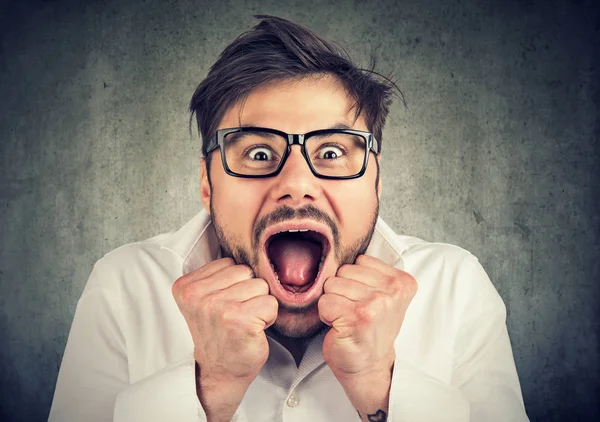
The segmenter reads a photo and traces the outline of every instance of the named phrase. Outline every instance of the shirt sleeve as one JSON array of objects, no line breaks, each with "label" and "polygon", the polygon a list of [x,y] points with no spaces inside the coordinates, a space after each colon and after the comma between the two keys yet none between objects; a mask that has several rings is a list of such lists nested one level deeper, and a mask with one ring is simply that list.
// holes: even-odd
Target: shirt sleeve
[{"label": "shirt sleeve", "polygon": [[388,422],[426,422],[433,421],[456,422],[469,422],[469,403],[466,396],[457,389],[430,376],[421,370],[407,363],[397,359],[394,368],[388,410]]},{"label": "shirt sleeve", "polygon": [[91,274],[76,309],[59,373],[48,422],[79,422],[83,421],[104,422],[133,422],[137,421],[152,422],[177,420],[184,422],[201,422],[207,420],[196,395],[194,364],[193,358],[165,368],[131,385],[129,379],[126,326],[120,313],[121,299],[119,289],[110,283],[101,282],[106,276],[97,263]]},{"label": "shirt sleeve", "polygon": [[506,324],[506,307],[489,278],[477,259],[470,254],[465,263],[468,277],[473,280],[475,294],[471,295],[459,321],[454,350],[454,363],[452,375],[452,385],[463,393],[470,403],[471,422],[502,422],[506,421],[523,422],[529,421],[525,409]]},{"label": "shirt sleeve", "polygon": [[124,333],[120,325],[117,304],[119,300],[118,292],[104,288],[99,281],[98,268],[96,265],[89,278],[83,293],[78,302],[59,372],[55,391],[48,422],[65,422],[86,421],[108,422],[112,420],[115,399],[118,392],[128,385],[128,368]]},{"label": "shirt sleeve", "polygon": [[[195,359],[190,359],[166,368],[152,375],[129,386],[118,394],[116,401],[114,413],[114,422],[168,422],[172,421],[187,422],[207,422],[206,416],[196,394],[195,373]],[[249,422],[239,407],[230,422]]]},{"label": "shirt sleeve", "polygon": [[114,422],[163,422],[171,421],[194,422],[206,422],[206,417],[196,395],[195,380],[195,361],[191,359],[166,368],[127,387],[118,394],[114,410]]},{"label": "shirt sleeve", "polygon": [[430,376],[418,368],[400,360],[395,363],[390,396],[388,422],[423,422],[437,420],[448,422],[525,422],[529,420],[525,411],[520,387],[506,326],[506,311],[503,302],[483,269],[475,257],[468,255],[459,272],[459,282],[464,285],[461,295],[469,298],[461,303],[456,302],[455,313],[456,327],[455,331],[452,375],[450,383],[445,383]]}]

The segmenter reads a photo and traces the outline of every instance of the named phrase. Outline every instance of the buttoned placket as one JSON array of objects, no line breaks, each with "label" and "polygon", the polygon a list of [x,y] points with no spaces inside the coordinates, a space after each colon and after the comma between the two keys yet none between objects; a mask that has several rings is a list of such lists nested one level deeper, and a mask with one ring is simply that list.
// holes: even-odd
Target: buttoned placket
[{"label": "buttoned placket", "polygon": [[301,382],[314,371],[318,369],[321,365],[326,365],[322,355],[322,346],[325,333],[321,333],[310,342],[301,361],[290,386],[289,386],[287,399],[282,411],[282,420],[285,422],[294,422],[303,420],[306,411],[303,407],[302,396]]}]

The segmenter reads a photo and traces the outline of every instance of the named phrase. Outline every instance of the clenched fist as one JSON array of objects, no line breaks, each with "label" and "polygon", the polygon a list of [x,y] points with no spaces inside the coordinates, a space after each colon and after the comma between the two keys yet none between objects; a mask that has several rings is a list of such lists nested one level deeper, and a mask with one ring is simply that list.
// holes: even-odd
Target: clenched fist
[{"label": "clenched fist", "polygon": [[391,373],[395,359],[394,342],[399,333],[407,309],[417,290],[417,284],[412,276],[373,257],[362,255],[356,259],[355,264],[342,265],[338,270],[336,276],[328,279],[324,285],[324,292],[318,303],[320,319],[332,328],[324,338],[323,355],[325,360],[363,418],[371,414],[386,414],[389,389],[391,381]]},{"label": "clenched fist", "polygon": [[394,341],[398,335],[408,306],[416,292],[416,282],[409,274],[393,267],[373,257],[360,255],[354,264],[345,264],[340,267],[336,275],[325,282],[324,289],[325,293],[319,300],[319,313],[322,321],[332,327],[324,339],[323,350],[324,358],[334,373],[345,375],[365,373],[377,368],[392,365],[394,360]]},{"label": "clenched fist", "polygon": [[268,358],[269,350],[265,329],[272,325],[277,318],[278,302],[270,293],[266,280],[254,277],[252,270],[247,265],[238,265],[230,258],[223,258],[212,262],[176,280],[172,288],[173,296],[191,332],[195,349],[194,353],[196,362],[199,368],[198,387],[198,396],[210,421],[230,420],[233,415],[248,387],[258,374]]}]

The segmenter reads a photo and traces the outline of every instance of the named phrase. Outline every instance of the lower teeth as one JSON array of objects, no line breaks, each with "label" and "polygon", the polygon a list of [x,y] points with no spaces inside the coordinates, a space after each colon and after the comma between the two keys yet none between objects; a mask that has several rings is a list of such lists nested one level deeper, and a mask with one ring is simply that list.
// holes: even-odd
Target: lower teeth
[{"label": "lower teeth", "polygon": [[296,294],[300,294],[305,292],[308,291],[314,282],[310,283],[300,286],[285,284],[284,284],[280,282],[280,283],[284,289],[285,290],[291,293]]}]

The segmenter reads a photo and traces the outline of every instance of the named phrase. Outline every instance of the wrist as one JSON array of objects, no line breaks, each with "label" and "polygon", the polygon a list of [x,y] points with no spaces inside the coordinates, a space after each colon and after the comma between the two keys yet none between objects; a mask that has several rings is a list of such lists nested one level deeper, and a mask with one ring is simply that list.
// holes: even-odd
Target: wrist
[{"label": "wrist", "polygon": [[380,415],[386,416],[388,412],[389,399],[393,370],[393,361],[391,365],[377,368],[373,368],[359,373],[347,374],[333,374],[335,375],[350,401],[358,412],[362,420],[366,421],[371,420],[386,420],[384,419],[370,419],[369,416]]},{"label": "wrist", "polygon": [[393,349],[385,358],[367,367],[361,368],[360,370],[352,372],[345,372],[332,368],[332,372],[341,383],[353,384],[368,381],[374,381],[379,379],[384,380],[388,378],[391,379],[395,360],[395,352]]},{"label": "wrist", "polygon": [[248,388],[252,381],[249,379],[223,376],[216,376],[203,372],[198,363],[196,361],[195,370],[196,391],[197,396],[209,422],[227,422],[232,419]]},{"label": "wrist", "polygon": [[368,386],[389,385],[391,382],[393,371],[393,362],[391,365],[378,368],[371,368],[358,373],[346,374],[348,373],[334,373],[335,376],[340,384],[345,388],[361,388],[361,386]]}]

